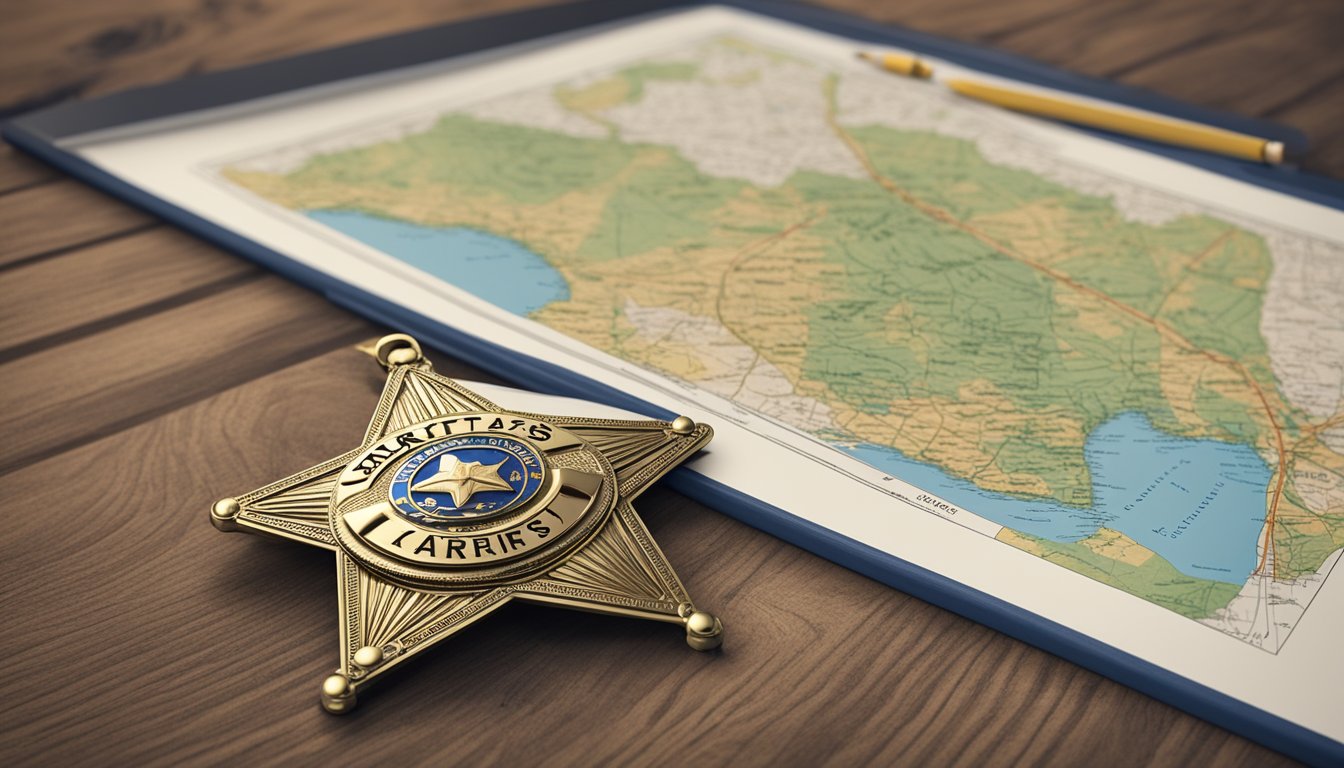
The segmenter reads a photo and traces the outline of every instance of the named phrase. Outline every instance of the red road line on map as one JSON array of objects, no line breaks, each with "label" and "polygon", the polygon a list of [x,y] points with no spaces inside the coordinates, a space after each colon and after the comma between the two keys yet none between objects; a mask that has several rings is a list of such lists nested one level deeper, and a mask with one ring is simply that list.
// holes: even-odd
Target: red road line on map
[{"label": "red road line on map", "polygon": [[1197,255],[1188,263],[1182,269],[1183,274],[1165,294],[1152,315],[1155,318],[1160,316],[1169,300],[1185,283],[1188,278],[1192,275],[1205,259],[1223,247],[1237,231],[1233,228],[1228,230],[1215,239],[1212,243]]}]

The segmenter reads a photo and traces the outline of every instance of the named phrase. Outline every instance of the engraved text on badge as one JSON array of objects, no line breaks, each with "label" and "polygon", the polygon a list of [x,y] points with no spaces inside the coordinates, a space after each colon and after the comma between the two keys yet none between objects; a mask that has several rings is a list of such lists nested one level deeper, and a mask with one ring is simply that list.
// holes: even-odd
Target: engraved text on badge
[{"label": "engraved text on badge", "polygon": [[503,563],[541,551],[579,523],[592,508],[602,486],[603,474],[569,466],[555,466],[549,457],[584,447],[583,441],[551,424],[510,414],[481,413],[423,422],[390,434],[349,463],[338,481],[335,502],[339,524],[364,544],[394,559],[432,569],[472,567]]}]

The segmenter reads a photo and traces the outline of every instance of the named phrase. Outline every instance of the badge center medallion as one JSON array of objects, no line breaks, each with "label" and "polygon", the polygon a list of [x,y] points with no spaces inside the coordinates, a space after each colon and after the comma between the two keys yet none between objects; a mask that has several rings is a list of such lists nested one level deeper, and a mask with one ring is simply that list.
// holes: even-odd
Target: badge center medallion
[{"label": "badge center medallion", "polygon": [[469,589],[526,578],[587,537],[609,514],[615,501],[615,472],[603,455],[578,436],[552,423],[499,411],[468,412],[415,424],[390,434],[346,465],[334,493],[331,518],[332,533],[347,552],[368,567],[401,580],[446,588]]},{"label": "badge center medallion", "polygon": [[408,521],[432,527],[442,527],[464,521],[497,517],[530,500],[540,488],[544,477],[544,466],[538,453],[523,442],[502,436],[474,435],[450,439],[424,447],[406,459],[395,472],[390,491],[391,501],[398,512]]}]

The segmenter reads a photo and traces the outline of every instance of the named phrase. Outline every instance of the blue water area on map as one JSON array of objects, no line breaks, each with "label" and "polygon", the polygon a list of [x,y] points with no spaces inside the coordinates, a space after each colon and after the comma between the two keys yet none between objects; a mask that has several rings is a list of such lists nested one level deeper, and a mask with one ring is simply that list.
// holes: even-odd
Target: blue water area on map
[{"label": "blue water area on map", "polygon": [[1241,585],[1256,566],[1258,538],[1264,524],[1266,488],[1272,471],[1252,448],[1208,439],[1188,439],[1162,433],[1139,413],[1123,413],[1098,426],[1085,441],[1085,458],[1092,475],[1093,505],[1085,509],[1044,499],[1028,499],[992,492],[948,474],[930,464],[910,459],[890,448],[868,444],[837,446],[853,457],[973,513],[1020,532],[1058,542],[1075,542],[1104,527],[1121,532],[1158,554],[1184,574]]},{"label": "blue water area on map", "polygon": [[477,230],[462,227],[436,228],[387,219],[352,210],[315,210],[305,212],[308,217],[395,258],[467,291],[506,310],[524,316],[552,302],[568,300],[569,288],[563,276],[539,256],[515,241]]}]

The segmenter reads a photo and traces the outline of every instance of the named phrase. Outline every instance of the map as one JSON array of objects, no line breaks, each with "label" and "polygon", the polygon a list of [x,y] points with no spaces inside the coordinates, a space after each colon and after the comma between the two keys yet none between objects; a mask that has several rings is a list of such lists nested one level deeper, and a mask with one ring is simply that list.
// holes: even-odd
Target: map
[{"label": "map", "polygon": [[1281,649],[1344,549],[1344,247],[1267,222],[1252,220],[1071,162],[1004,113],[951,96],[935,86],[772,47],[744,35],[718,34],[566,80],[328,134],[231,162],[219,172],[235,186],[602,352],[731,401],[926,492],[914,500],[932,509],[950,505],[991,522],[999,541],[1271,652]]}]

